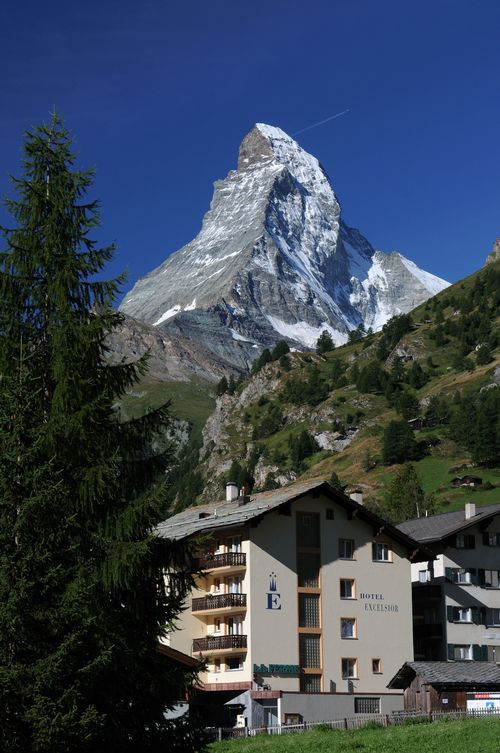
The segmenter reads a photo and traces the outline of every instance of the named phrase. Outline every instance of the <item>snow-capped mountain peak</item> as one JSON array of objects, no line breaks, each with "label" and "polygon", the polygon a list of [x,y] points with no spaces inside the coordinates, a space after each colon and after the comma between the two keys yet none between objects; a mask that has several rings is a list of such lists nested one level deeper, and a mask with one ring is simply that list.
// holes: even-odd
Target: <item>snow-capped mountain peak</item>
[{"label": "snow-capped mountain peak", "polygon": [[237,365],[248,365],[262,348],[284,338],[297,347],[313,347],[322,330],[327,329],[337,343],[345,342],[349,331],[359,324],[378,329],[393,315],[409,310],[446,286],[446,282],[422,270],[400,254],[376,251],[358,231],[346,226],[341,219],[341,210],[328,177],[318,161],[280,128],[259,123],[245,136],[240,146],[237,169],[214,185],[214,195],[200,232],[195,239],[172,255],[159,267],[137,282],[122,304],[122,310],[139,319],[202,343]]}]

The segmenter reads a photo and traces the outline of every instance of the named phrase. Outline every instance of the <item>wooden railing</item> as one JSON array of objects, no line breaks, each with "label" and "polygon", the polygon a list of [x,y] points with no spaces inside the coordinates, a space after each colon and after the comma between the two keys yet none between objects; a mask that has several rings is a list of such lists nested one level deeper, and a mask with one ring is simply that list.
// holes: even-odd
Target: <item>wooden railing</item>
[{"label": "wooden railing", "polygon": [[247,635],[226,635],[217,637],[215,636],[196,639],[193,640],[192,653],[239,648],[247,648]]},{"label": "wooden railing", "polygon": [[236,593],[228,593],[224,594],[210,595],[192,599],[192,612],[203,610],[237,607],[246,607],[246,594]]}]

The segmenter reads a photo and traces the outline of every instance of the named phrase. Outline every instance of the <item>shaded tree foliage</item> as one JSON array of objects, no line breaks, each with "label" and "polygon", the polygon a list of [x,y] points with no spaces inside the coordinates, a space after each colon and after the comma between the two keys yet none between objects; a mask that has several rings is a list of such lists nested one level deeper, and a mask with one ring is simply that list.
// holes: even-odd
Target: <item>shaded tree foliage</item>
[{"label": "shaded tree foliage", "polygon": [[418,453],[418,449],[413,432],[406,421],[391,421],[384,430],[382,448],[382,456],[384,464],[389,464],[402,463],[406,461],[416,459]]},{"label": "shaded tree foliage", "polygon": [[[201,744],[192,727],[166,720],[164,712],[172,699],[172,688],[189,684],[192,677],[166,663],[157,642],[180,611],[191,582],[189,548],[159,538],[154,530],[165,517],[166,476],[173,459],[164,439],[170,419],[166,405],[134,421],[120,422],[116,404],[146,370],[146,358],[133,365],[108,366],[104,360],[107,335],[122,319],[110,306],[122,280],[102,281],[96,277],[113,254],[113,247],[98,249],[92,236],[98,223],[97,203],[83,201],[93,173],[75,170],[70,138],[55,114],[49,126],[39,126],[25,136],[23,177],[14,180],[15,197],[7,202],[15,226],[3,230],[5,250],[0,253],[0,714],[2,750],[8,753],[89,753],[182,750],[198,750]],[[171,571],[168,588],[163,573]]]}]

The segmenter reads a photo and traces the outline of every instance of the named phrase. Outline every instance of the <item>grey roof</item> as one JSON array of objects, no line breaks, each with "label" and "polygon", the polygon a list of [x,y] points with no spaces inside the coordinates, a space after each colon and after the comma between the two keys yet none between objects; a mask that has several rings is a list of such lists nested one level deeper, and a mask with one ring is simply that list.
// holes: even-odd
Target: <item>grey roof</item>
[{"label": "grey roof", "polygon": [[492,516],[500,514],[500,503],[477,508],[476,514],[470,518],[466,519],[464,509],[432,516],[418,518],[406,521],[397,526],[399,530],[420,542],[429,543],[442,540],[448,536],[458,533]]},{"label": "grey roof", "polygon": [[417,662],[406,662],[398,671],[388,684],[388,688],[407,688],[415,676],[420,676],[424,683],[436,686],[479,687],[496,687],[500,690],[500,667],[494,662],[447,662],[443,661],[427,662]]},{"label": "grey roof", "polygon": [[435,556],[430,550],[418,544],[415,540],[360,504],[333,488],[325,481],[314,479],[307,481],[293,484],[274,490],[251,495],[244,505],[239,499],[229,502],[224,500],[207,505],[193,506],[167,519],[158,526],[156,531],[159,537],[178,540],[194,535],[242,525],[291,501],[313,492],[323,494],[364,520],[383,530],[385,535],[391,537],[415,552],[419,550],[423,559],[431,559]]}]

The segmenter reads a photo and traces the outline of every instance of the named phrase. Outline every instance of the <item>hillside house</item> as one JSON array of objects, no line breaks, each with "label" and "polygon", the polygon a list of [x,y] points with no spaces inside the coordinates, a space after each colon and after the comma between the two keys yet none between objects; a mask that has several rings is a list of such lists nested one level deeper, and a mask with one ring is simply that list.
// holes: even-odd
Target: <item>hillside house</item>
[{"label": "hillside house", "polygon": [[451,482],[452,486],[457,487],[474,487],[482,485],[483,482],[481,477],[470,475],[466,475],[462,477],[458,476],[453,478]]}]

